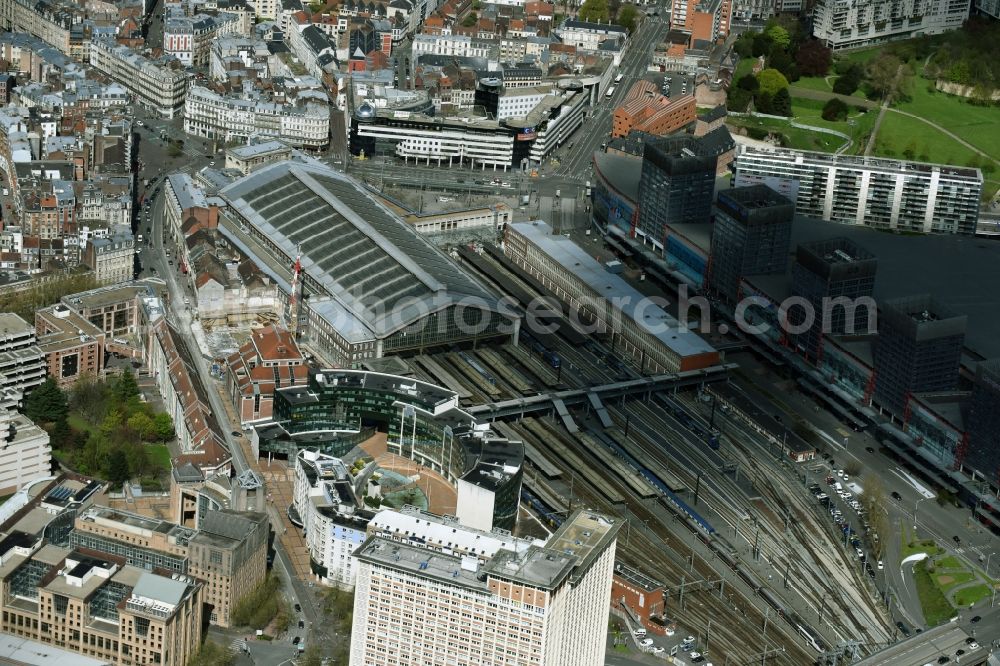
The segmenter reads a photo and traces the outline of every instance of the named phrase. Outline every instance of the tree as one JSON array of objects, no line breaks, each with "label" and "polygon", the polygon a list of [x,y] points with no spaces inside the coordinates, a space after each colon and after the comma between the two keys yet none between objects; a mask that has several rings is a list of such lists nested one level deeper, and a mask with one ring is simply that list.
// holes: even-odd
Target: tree
[{"label": "tree", "polygon": [[113,392],[115,397],[120,403],[124,404],[131,398],[139,395],[139,389],[134,374],[129,370],[125,370],[114,383]]},{"label": "tree", "polygon": [[630,33],[634,32],[639,14],[635,6],[630,4],[622,6],[618,13],[616,22]]},{"label": "tree", "polygon": [[130,472],[127,458],[125,452],[120,448],[116,448],[108,458],[107,477],[114,487],[120,487],[130,479]]},{"label": "tree", "polygon": [[56,383],[54,378],[49,375],[44,382],[36,387],[30,392],[25,400],[25,415],[37,423],[54,423],[65,419],[68,413],[68,403],[65,395]]},{"label": "tree", "polygon": [[783,74],[788,81],[796,81],[799,77],[799,72],[796,63],[790,54],[785,50],[775,45],[772,49],[768,62],[769,67],[777,70]]},{"label": "tree", "polygon": [[746,32],[741,34],[734,45],[734,50],[740,57],[745,58],[752,57],[754,49],[754,37],[755,33]]},{"label": "tree", "polygon": [[116,406],[110,409],[101,423],[99,428],[101,435],[109,440],[117,434],[119,429],[124,422],[124,413]]},{"label": "tree", "polygon": [[750,92],[737,86],[738,87],[731,88],[728,92],[726,105],[728,110],[739,112],[745,112],[753,97]]},{"label": "tree", "polygon": [[478,21],[478,17],[477,13],[473,11],[466,15],[461,23],[465,27],[471,27],[475,25]]},{"label": "tree", "polygon": [[594,22],[608,22],[610,17],[610,11],[608,5],[608,0],[587,0],[581,5],[578,16],[581,21]]},{"label": "tree", "polygon": [[760,93],[773,97],[779,90],[788,87],[788,82],[785,76],[779,71],[772,68],[761,70],[757,75]]},{"label": "tree", "polygon": [[764,33],[756,33],[753,38],[753,45],[752,56],[757,57],[767,55],[770,51],[773,43],[772,38],[768,35]]},{"label": "tree", "polygon": [[156,426],[152,418],[143,412],[138,412],[128,417],[126,424],[131,431],[142,440],[146,441],[150,441],[156,438],[157,432]]},{"label": "tree", "polygon": [[856,91],[864,75],[864,71],[859,64],[845,61],[846,65],[839,63],[835,65],[835,70],[840,76],[834,81],[833,92],[845,95],[851,95]]},{"label": "tree", "polygon": [[898,57],[890,53],[883,52],[870,63],[867,70],[867,79],[873,91],[881,97],[891,97],[895,92],[902,64]]},{"label": "tree", "polygon": [[770,39],[772,43],[779,46],[783,49],[788,47],[791,42],[791,37],[788,31],[780,25],[775,24],[768,28],[765,32],[766,36]]},{"label": "tree", "polygon": [[311,643],[306,649],[302,656],[296,659],[296,663],[300,666],[322,666],[323,661],[322,654],[319,648],[315,643]]},{"label": "tree", "polygon": [[63,418],[56,421],[50,436],[51,444],[53,448],[62,449],[67,448],[72,443],[74,435],[66,419]]},{"label": "tree", "polygon": [[159,413],[153,416],[153,422],[155,430],[155,436],[160,441],[165,441],[174,438],[174,428],[173,423],[169,415],[165,413]]},{"label": "tree", "polygon": [[198,653],[189,660],[187,666],[232,666],[235,660],[235,655],[223,647],[206,639]]},{"label": "tree", "polygon": [[759,90],[759,83],[757,78],[755,75],[748,73],[743,76],[737,81],[737,85],[740,89],[749,91],[753,93]]},{"label": "tree", "polygon": [[804,76],[825,76],[829,70],[832,60],[832,50],[827,47],[818,39],[811,39],[802,43],[796,52],[795,59],[800,74]]},{"label": "tree", "polygon": [[150,472],[152,467],[148,449],[142,445],[134,445],[125,447],[124,451],[129,471],[130,477],[134,478],[146,476]]},{"label": "tree", "polygon": [[50,275],[45,282],[36,282],[34,286],[22,291],[9,290],[9,291],[0,290],[0,312],[12,312],[29,322],[33,322],[36,310],[46,307],[60,300],[63,296],[89,290],[97,286],[97,282],[92,272],[81,274],[61,276]]},{"label": "tree", "polygon": [[182,155],[183,151],[177,143],[171,142],[167,150],[167,155],[172,158],[176,158]]},{"label": "tree", "polygon": [[774,96],[772,100],[772,109],[771,113],[788,117],[792,116],[792,106],[791,99],[788,88],[781,88]]},{"label": "tree", "polygon": [[830,98],[823,107],[821,115],[823,119],[830,121],[842,121],[847,117],[849,110],[848,105],[838,98]]},{"label": "tree", "polygon": [[108,387],[105,381],[99,381],[92,373],[85,373],[78,378],[69,393],[69,407],[93,425],[102,421],[105,415],[108,402]]}]

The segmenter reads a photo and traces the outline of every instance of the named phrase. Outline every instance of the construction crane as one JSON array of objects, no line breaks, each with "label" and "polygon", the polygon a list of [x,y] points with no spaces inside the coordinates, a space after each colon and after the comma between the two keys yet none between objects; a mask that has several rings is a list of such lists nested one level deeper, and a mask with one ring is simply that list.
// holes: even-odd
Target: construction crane
[{"label": "construction crane", "polygon": [[285,318],[288,325],[288,329],[292,335],[294,340],[297,336],[301,290],[301,283],[300,279],[301,269],[301,252],[297,251],[296,260],[292,267],[292,274],[291,285],[286,316]]}]

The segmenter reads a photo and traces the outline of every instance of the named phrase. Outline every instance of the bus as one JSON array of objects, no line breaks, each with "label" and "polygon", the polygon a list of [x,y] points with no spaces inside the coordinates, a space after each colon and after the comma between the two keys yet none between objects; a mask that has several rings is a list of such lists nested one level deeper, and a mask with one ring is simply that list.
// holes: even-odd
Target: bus
[{"label": "bus", "polygon": [[615,86],[611,86],[607,91],[605,96],[610,99],[613,95],[615,91]]},{"label": "bus", "polygon": [[614,83],[617,84],[621,82],[623,78],[623,74],[619,73],[614,79]]}]

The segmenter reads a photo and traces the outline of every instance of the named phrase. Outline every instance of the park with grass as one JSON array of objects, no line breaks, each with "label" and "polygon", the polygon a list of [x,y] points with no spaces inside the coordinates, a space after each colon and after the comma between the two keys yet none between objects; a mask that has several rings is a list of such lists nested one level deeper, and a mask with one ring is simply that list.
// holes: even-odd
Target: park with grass
[{"label": "park with grass", "polygon": [[62,390],[51,377],[32,391],[25,400],[25,414],[49,433],[53,456],[63,466],[79,473],[108,481],[117,488],[130,481],[140,483],[145,490],[167,490],[166,477],[170,470],[171,453],[166,443],[174,439],[174,426],[168,414],[156,411],[149,402],[144,401],[133,374],[127,370],[120,375],[100,378],[85,374],[67,391]]},{"label": "park with grass", "polygon": [[[874,138],[870,155],[982,169],[986,186],[984,196],[992,196],[1000,187],[1000,101],[991,98],[1000,87],[990,68],[978,67],[1000,48],[1000,28],[971,21],[959,31],[843,53],[834,54],[802,31],[794,22],[772,19],[761,32],[741,35],[734,48],[740,56],[727,103],[731,114],[728,123],[732,131],[794,149],[864,155],[875,126],[882,101],[891,100]],[[966,86],[973,91],[967,98],[939,90],[949,84]],[[836,131],[850,140],[817,131],[823,129]],[[777,88],[773,82],[776,74],[782,77]],[[773,81],[769,86],[760,85],[764,79]]]},{"label": "park with grass", "polygon": [[957,614],[958,609],[970,606],[991,596],[994,589],[1000,582],[990,578],[981,570],[971,567],[949,554],[931,539],[919,539],[900,522],[901,561],[915,554],[924,553],[928,557],[912,566],[914,583],[926,624],[931,627],[945,623]]}]

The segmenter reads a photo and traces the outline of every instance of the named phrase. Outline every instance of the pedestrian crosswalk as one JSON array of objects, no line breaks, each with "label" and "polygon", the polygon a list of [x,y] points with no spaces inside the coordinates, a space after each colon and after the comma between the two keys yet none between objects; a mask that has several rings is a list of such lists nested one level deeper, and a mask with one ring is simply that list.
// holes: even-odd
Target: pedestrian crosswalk
[{"label": "pedestrian crosswalk", "polygon": [[246,640],[239,638],[235,638],[231,643],[228,648],[228,652],[236,654],[246,651],[247,647]]}]

